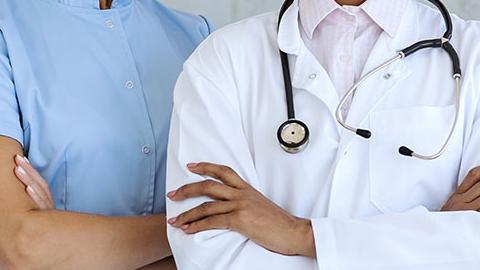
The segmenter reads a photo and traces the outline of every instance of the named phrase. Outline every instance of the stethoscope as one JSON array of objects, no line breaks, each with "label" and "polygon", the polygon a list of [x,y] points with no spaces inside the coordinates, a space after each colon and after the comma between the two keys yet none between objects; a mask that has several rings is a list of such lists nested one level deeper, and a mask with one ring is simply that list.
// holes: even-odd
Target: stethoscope
[{"label": "stethoscope", "polygon": [[[336,110],[336,119],[342,127],[366,139],[370,139],[372,135],[371,131],[350,126],[344,120],[342,114],[342,109],[346,103],[355,92],[359,86],[363,84],[368,78],[396,62],[413,54],[420,50],[428,48],[443,48],[449,55],[453,63],[453,78],[456,84],[456,107],[455,118],[448,136],[445,142],[437,153],[430,155],[422,155],[405,146],[399,147],[399,153],[404,156],[413,157],[424,160],[433,160],[442,156],[452,138],[457,125],[460,111],[460,93],[462,74],[458,54],[450,42],[453,30],[453,24],[448,10],[442,2],[438,0],[428,0],[439,9],[444,19],[447,28],[445,33],[442,38],[420,41],[400,51],[393,57],[364,75],[347,92],[341,100]],[[280,50],[280,54],[285,87],[286,99],[288,116],[288,120],[279,127],[277,134],[278,139],[282,148],[287,152],[293,154],[301,152],[309,143],[310,132],[307,124],[295,118],[295,112],[293,96],[293,89],[289,64],[288,55],[284,52]],[[283,16],[289,7],[293,4],[294,0],[286,0],[280,11],[278,26],[280,26]]]}]

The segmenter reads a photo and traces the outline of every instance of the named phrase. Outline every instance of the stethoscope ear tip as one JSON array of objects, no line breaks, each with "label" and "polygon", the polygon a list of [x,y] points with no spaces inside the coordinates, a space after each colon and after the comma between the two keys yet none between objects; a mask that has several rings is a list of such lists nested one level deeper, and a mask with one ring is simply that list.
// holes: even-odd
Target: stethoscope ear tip
[{"label": "stethoscope ear tip", "polygon": [[372,135],[371,131],[362,129],[357,129],[356,132],[356,134],[366,139],[370,139]]},{"label": "stethoscope ear tip", "polygon": [[399,153],[404,156],[411,157],[413,157],[414,151],[405,146],[403,146],[399,148]]}]

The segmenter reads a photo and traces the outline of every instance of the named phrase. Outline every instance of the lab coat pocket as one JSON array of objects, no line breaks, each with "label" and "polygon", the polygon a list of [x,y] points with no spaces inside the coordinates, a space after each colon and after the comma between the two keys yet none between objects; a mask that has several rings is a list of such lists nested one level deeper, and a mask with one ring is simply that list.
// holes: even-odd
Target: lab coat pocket
[{"label": "lab coat pocket", "polygon": [[462,148],[461,132],[456,132],[449,144],[443,156],[433,161],[426,161],[400,155],[398,149],[402,146],[406,146],[421,154],[429,155],[437,152],[444,143],[450,130],[455,112],[455,106],[438,107],[426,106],[413,107],[389,110],[377,111],[370,115],[370,125],[373,136],[370,142],[370,200],[379,210],[385,213],[394,212],[401,212],[419,206],[423,206],[431,210],[438,210],[456,188]]}]

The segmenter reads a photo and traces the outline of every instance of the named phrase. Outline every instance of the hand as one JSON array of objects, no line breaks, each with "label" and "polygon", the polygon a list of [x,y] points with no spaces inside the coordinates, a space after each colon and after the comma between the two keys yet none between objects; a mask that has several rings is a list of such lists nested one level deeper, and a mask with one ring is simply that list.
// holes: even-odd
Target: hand
[{"label": "hand", "polygon": [[312,227],[310,221],[292,216],[269,200],[245,181],[234,171],[228,167],[207,163],[189,164],[188,168],[192,173],[209,176],[221,181],[210,180],[186,185],[175,191],[169,193],[167,197],[173,201],[180,201],[196,197],[207,196],[217,201],[207,202],[168,221],[170,225],[183,230],[186,234],[192,234],[208,230],[221,229],[236,231],[258,244],[271,251],[286,255],[299,255],[315,257],[315,247]]},{"label": "hand", "polygon": [[35,204],[38,210],[50,210],[55,209],[55,204],[53,200],[47,183],[38,172],[34,169],[26,158],[16,155],[15,160],[16,164],[15,173],[17,177],[26,187],[26,192],[31,198]]},{"label": "hand", "polygon": [[460,186],[456,192],[452,195],[444,206],[443,205],[442,211],[466,211],[470,210],[475,211],[480,211],[480,167],[476,167],[470,171],[464,181]]}]

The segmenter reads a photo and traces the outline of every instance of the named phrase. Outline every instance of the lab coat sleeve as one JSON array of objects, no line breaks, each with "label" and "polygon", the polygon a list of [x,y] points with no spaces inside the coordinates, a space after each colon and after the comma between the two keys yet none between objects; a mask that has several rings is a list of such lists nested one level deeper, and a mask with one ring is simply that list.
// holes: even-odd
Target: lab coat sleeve
[{"label": "lab coat sleeve", "polygon": [[[480,214],[476,212],[432,212],[423,207],[419,207],[403,213],[390,214],[354,220],[343,219],[314,219],[313,223],[317,253],[317,261],[320,269],[324,270],[333,269],[363,269],[367,270],[378,269],[419,270],[452,270],[456,269],[469,270],[480,269]],[[460,184],[469,171],[480,164],[480,110],[478,106],[478,98],[467,98],[465,105],[477,112],[472,121],[468,120],[465,136],[464,149],[459,177]]]},{"label": "lab coat sleeve", "polygon": [[344,269],[367,270],[377,269],[426,270],[452,270],[456,269],[469,270],[480,269],[480,214],[473,212],[431,212],[421,206],[407,212],[395,214],[389,214],[361,219],[313,219],[313,224],[317,254],[318,267],[322,270]]},{"label": "lab coat sleeve", "polygon": [[3,33],[0,28],[0,136],[4,136],[12,138],[23,144],[23,131],[21,127],[20,120],[19,106],[17,100],[15,88],[13,81],[13,75],[5,39]]},{"label": "lab coat sleeve", "polygon": [[[171,191],[189,183],[196,182],[203,178],[187,173],[186,164],[190,162],[212,162],[230,166],[254,186],[258,187],[252,157],[244,133],[240,111],[237,99],[235,83],[227,66],[221,61],[229,57],[225,54],[220,57],[220,49],[214,47],[215,43],[210,37],[185,65],[184,71],[179,78],[175,91],[174,104],[169,143],[167,169],[167,191]],[[222,230],[209,231],[188,236],[180,230],[168,226],[168,237],[179,270],[222,270],[233,269],[237,270],[272,269],[316,269],[314,260],[303,257],[292,257],[280,255],[267,250],[235,232]],[[171,218],[210,199],[205,197],[181,202],[167,201],[167,216]]]}]

